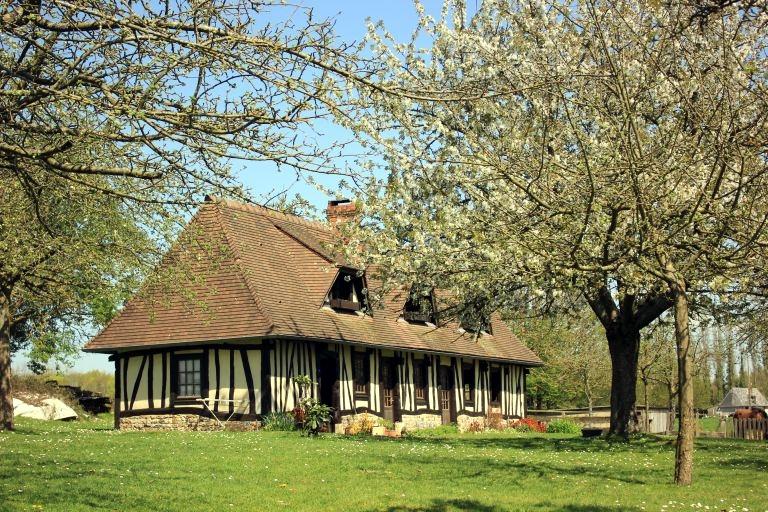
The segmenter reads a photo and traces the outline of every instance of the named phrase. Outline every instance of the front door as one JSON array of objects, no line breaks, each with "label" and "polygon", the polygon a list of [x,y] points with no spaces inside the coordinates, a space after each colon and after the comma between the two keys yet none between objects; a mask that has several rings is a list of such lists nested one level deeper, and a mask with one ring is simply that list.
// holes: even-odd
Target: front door
[{"label": "front door", "polygon": [[333,415],[334,423],[338,423],[340,418],[338,409],[339,403],[338,355],[336,352],[325,350],[318,350],[317,355],[317,366],[320,402],[334,408]]},{"label": "front door", "polygon": [[439,366],[439,403],[442,419],[442,424],[446,425],[451,423],[453,419],[452,408],[453,396],[452,375],[450,367],[446,366]]},{"label": "front door", "polygon": [[382,359],[381,364],[381,378],[380,380],[381,390],[382,410],[384,419],[394,422],[399,420],[399,406],[397,389],[396,366],[396,362],[392,359]]}]

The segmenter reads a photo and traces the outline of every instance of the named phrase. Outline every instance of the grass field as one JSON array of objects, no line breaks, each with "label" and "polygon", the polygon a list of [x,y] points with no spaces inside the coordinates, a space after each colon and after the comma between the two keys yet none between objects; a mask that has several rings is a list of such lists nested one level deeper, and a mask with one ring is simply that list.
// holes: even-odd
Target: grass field
[{"label": "grass field", "polygon": [[40,510],[73,511],[97,510],[210,511],[340,510],[357,512],[380,511],[467,511],[560,510],[572,512],[642,510],[703,510],[768,511],[768,443],[706,439],[697,442],[695,484],[689,488],[678,488],[671,484],[673,448],[669,439],[641,438],[627,444],[543,434],[457,434],[446,431],[398,440],[363,437],[350,438],[327,435],[313,440],[292,432],[134,433],[111,431],[108,419],[64,424],[21,419],[15,433],[0,433],[0,510]]}]

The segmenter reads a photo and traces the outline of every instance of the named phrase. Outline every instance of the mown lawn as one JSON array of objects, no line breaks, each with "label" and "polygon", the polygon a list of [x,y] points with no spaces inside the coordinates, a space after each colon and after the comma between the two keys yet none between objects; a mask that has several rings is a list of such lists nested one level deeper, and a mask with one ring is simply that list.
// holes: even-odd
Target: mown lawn
[{"label": "mown lawn", "polygon": [[669,439],[641,438],[628,445],[554,435],[513,434],[435,434],[399,440],[326,436],[312,440],[290,432],[134,433],[110,431],[108,420],[63,424],[21,420],[15,433],[0,433],[0,510],[48,510],[71,511],[98,510],[208,511],[219,510],[272,511],[276,510],[413,511],[464,511],[561,510],[574,512],[640,510],[703,510],[768,511],[768,443],[704,439],[697,443],[695,485],[680,489],[671,484],[673,450]]}]

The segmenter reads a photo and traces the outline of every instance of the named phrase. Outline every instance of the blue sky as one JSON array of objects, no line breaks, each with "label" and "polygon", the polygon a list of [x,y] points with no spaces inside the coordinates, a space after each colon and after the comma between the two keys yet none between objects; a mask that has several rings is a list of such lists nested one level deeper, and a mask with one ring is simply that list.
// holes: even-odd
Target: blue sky
[{"label": "blue sky", "polygon": [[[327,18],[336,20],[336,32],[341,39],[349,42],[362,40],[366,33],[366,21],[369,17],[374,22],[382,20],[388,31],[399,40],[408,40],[417,24],[416,12],[411,0],[381,0],[377,1],[353,0],[302,0],[299,4],[312,8],[316,19]],[[310,201],[317,209],[322,209],[329,198],[314,187],[302,182],[296,182],[296,176],[288,171],[278,173],[273,165],[266,164],[244,168],[240,173],[242,181],[252,192],[256,198],[280,189],[292,184],[289,195],[299,194]],[[107,355],[93,354],[83,354],[75,362],[72,371],[85,371],[93,369],[112,371],[114,367],[107,359]],[[350,139],[350,134],[338,127],[331,125],[323,125],[321,129],[322,137],[318,142],[322,145],[329,145],[336,141]],[[439,15],[441,0],[422,0],[427,11],[435,16]],[[14,358],[13,364],[14,370],[24,370],[27,360],[21,356]],[[324,186],[333,189],[335,182],[325,179],[321,181]],[[473,6],[473,0],[469,0],[468,4]]]}]

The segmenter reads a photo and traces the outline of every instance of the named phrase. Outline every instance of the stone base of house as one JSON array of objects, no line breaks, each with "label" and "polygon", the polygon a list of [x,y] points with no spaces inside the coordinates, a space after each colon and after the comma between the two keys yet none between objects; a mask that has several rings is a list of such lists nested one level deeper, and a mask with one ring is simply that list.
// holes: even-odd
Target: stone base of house
[{"label": "stone base of house", "polygon": [[120,418],[119,427],[121,431],[210,431],[231,430],[242,431],[255,430],[260,427],[260,423],[256,421],[229,421],[222,427],[213,419],[194,414],[161,414],[157,415],[139,415]]},{"label": "stone base of house", "polygon": [[406,431],[411,430],[434,428],[439,427],[442,423],[442,416],[435,414],[402,414],[402,422]]}]

